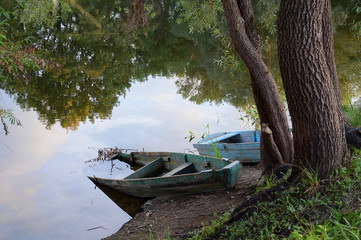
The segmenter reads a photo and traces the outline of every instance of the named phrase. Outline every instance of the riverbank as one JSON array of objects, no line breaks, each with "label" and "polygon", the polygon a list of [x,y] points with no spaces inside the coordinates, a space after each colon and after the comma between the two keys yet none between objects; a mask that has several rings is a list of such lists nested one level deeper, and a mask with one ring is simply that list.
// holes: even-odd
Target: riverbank
[{"label": "riverbank", "polygon": [[261,177],[261,167],[257,165],[243,167],[240,171],[240,175],[237,186],[227,191],[191,195],[175,197],[167,197],[157,198],[147,201],[143,206],[143,211],[139,213],[132,219],[121,227],[119,231],[103,240],[117,240],[121,239],[134,240],[149,239],[150,231],[155,239],[166,239],[168,235],[174,240],[187,238],[194,231],[216,218],[215,214],[220,215],[229,210],[232,206],[236,206],[243,202],[254,190],[254,183]]}]

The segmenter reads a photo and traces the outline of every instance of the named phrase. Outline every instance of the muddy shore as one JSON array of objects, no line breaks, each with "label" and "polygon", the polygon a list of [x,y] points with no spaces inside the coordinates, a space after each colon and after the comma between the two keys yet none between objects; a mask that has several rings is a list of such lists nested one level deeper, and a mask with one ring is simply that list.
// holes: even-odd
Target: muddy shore
[{"label": "muddy shore", "polygon": [[166,239],[167,233],[173,240],[184,239],[190,236],[192,232],[200,228],[202,223],[207,223],[215,218],[214,213],[221,214],[229,210],[232,206],[236,206],[243,202],[254,190],[254,184],[259,180],[261,173],[261,169],[259,165],[254,166],[249,166],[241,168],[238,183],[234,188],[227,191],[217,192],[174,197],[165,197],[148,200],[143,206],[142,212],[139,213],[127,223],[123,225],[119,231],[104,239],[107,240],[117,240],[121,239],[132,240],[138,240],[149,239],[150,231],[155,239]]}]

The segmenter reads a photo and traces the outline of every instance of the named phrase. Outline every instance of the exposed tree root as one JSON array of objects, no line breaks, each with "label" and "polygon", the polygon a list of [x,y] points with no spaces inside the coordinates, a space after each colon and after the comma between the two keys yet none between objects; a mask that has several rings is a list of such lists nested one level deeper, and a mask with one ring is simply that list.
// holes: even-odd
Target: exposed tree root
[{"label": "exposed tree root", "polygon": [[[278,193],[288,188],[297,175],[292,174],[289,178],[277,184],[277,185],[266,190],[263,190],[256,194],[252,196],[247,200],[237,207],[232,213],[231,219],[224,224],[221,229],[218,230],[214,235],[209,237],[208,240],[219,239],[220,235],[225,232],[227,226],[237,221],[244,220],[248,218],[249,214],[255,210],[255,204],[262,201],[272,201],[278,198]],[[274,170],[274,173],[278,179],[286,174],[289,169],[291,169],[291,165],[285,164]]]},{"label": "exposed tree root", "polygon": [[361,128],[352,128],[354,129],[347,130],[346,133],[346,140],[349,147],[361,148]]},{"label": "exposed tree root", "polygon": [[263,201],[272,201],[277,198],[277,193],[286,189],[290,184],[290,182],[286,181],[284,181],[269,189],[260,191],[260,192],[254,195],[249,199],[240,205],[233,211],[231,219],[230,218],[229,223],[233,223],[234,222],[245,218],[245,216],[244,215],[248,213],[250,208],[252,208],[252,206],[258,202]]}]

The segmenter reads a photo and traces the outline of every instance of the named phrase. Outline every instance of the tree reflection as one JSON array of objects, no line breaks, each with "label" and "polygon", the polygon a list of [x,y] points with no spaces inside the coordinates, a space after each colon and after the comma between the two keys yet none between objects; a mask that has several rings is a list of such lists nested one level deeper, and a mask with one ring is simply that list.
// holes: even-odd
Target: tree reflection
[{"label": "tree reflection", "polygon": [[[31,29],[28,25],[24,33],[23,26],[18,25],[18,31],[13,31],[12,37],[19,39],[30,34],[36,36],[37,42],[44,47],[44,58],[49,59],[61,65],[61,71],[38,71],[27,84],[14,80],[0,83],[3,90],[13,95],[22,108],[36,110],[42,122],[49,128],[58,121],[65,129],[76,130],[82,121],[111,118],[112,110],[134,82],[146,81],[149,76],[158,76],[175,77],[179,94],[195,103],[214,102],[218,104],[227,102],[237,107],[242,107],[253,101],[248,74],[240,72],[232,75],[224,72],[215,63],[215,59],[219,59],[223,52],[218,41],[207,34],[190,34],[187,26],[176,23],[174,9],[175,1],[163,1],[164,5],[156,7],[149,13],[149,26],[136,28],[130,25],[135,23],[126,18],[126,11],[130,6],[128,1],[78,1],[83,10],[77,8],[66,18],[59,19],[54,28]],[[360,60],[359,42],[352,40],[352,44],[347,45],[336,42],[336,56],[341,70],[340,77],[343,91],[352,96],[359,94],[360,89],[350,92],[359,77],[347,74],[351,72],[360,74],[361,65]],[[277,54],[272,49],[272,68],[277,68]],[[84,11],[92,17],[92,22],[84,15]]]}]

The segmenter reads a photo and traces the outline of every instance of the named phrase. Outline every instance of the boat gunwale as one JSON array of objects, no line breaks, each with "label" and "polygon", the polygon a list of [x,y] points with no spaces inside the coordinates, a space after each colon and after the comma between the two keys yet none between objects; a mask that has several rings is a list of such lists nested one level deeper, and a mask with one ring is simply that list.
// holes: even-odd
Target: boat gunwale
[{"label": "boat gunwale", "polygon": [[220,132],[212,134],[198,141],[197,143],[193,144],[193,146],[194,146],[198,144],[206,145],[219,144],[258,144],[261,142],[259,141],[245,142],[239,142],[233,143],[221,142],[223,141],[236,136],[238,135],[242,136],[243,135],[251,133],[253,135],[253,139],[261,138],[260,137],[260,131],[258,130],[247,130],[243,131],[225,132]]}]

